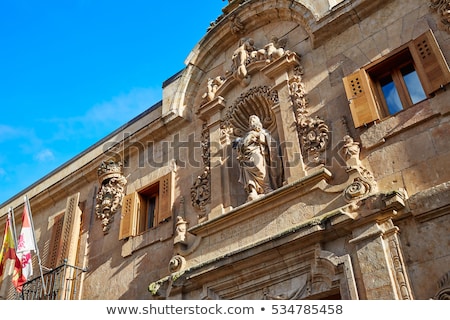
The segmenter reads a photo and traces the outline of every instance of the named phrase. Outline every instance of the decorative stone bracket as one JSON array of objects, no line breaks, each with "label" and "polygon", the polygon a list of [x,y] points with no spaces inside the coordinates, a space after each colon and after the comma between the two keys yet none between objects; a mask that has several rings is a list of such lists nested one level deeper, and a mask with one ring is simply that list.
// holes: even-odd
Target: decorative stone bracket
[{"label": "decorative stone bracket", "polygon": [[97,170],[100,187],[96,197],[96,202],[95,211],[98,219],[102,220],[102,227],[104,234],[108,233],[114,219],[114,215],[121,206],[127,180],[123,175],[123,171],[122,163],[113,160],[103,161]]},{"label": "decorative stone bracket", "polygon": [[441,26],[442,26],[445,31],[450,32],[450,0],[430,0],[430,5],[429,3],[430,8],[434,10],[438,13]]}]

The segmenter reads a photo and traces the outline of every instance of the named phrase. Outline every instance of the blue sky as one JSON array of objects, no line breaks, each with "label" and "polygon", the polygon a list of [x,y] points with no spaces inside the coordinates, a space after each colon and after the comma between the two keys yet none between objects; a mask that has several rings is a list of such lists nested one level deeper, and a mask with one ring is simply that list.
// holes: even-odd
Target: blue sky
[{"label": "blue sky", "polygon": [[185,59],[196,44],[205,34],[210,22],[216,19],[227,2],[220,0],[183,0],[165,1],[143,0],[54,0],[0,0],[0,7],[0,151],[0,204],[4,202],[84,150],[160,100],[162,96],[162,83],[183,68]]}]

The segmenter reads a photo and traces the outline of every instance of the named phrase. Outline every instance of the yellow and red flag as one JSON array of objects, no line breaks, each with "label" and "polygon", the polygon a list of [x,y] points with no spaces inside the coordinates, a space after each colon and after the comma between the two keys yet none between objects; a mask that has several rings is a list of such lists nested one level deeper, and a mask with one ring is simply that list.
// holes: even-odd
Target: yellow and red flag
[{"label": "yellow and red flag", "polygon": [[16,253],[15,242],[10,221],[10,216],[8,213],[5,229],[3,241],[0,253],[0,277],[2,277],[4,272],[5,267],[8,259],[14,260],[14,270],[13,274],[12,281],[18,292],[22,292],[22,287],[26,280],[22,274],[22,265],[20,260]]}]

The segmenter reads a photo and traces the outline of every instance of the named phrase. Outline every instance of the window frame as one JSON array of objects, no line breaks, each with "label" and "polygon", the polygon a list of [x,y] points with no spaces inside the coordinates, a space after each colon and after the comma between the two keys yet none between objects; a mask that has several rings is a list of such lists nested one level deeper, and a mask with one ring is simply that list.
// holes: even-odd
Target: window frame
[{"label": "window frame", "polygon": [[[140,235],[158,227],[161,224],[171,219],[172,218],[173,194],[173,172],[168,173],[144,187],[125,196],[122,201],[121,216],[119,234],[119,240],[135,236]],[[155,194],[157,192],[157,209],[154,215],[152,226],[148,228],[148,218],[147,207],[144,203],[150,196]]]},{"label": "window frame", "polygon": [[[413,59],[408,47],[398,50],[381,61],[377,61],[376,65],[370,67],[366,67],[368,73],[374,84],[375,95],[378,97],[380,104],[380,113],[383,119],[396,114],[428,98],[425,92],[422,78],[419,75],[416,64]],[[415,103],[413,103],[410,91],[407,86],[402,73],[402,69],[411,65],[418,77],[423,91],[425,95],[425,98]],[[397,112],[390,112],[389,109],[385,94],[382,89],[381,80],[387,76],[391,76],[402,106],[401,110]]]},{"label": "window frame", "polygon": [[[394,65],[406,57],[408,61],[406,61],[404,65],[412,64],[416,72],[427,99],[432,97],[437,91],[450,82],[450,70],[441,50],[432,31],[428,31],[381,58],[357,70],[353,73],[343,78],[344,87],[349,103],[350,109],[355,127],[356,128],[385,119],[398,113],[390,114],[389,112],[378,80],[383,72],[389,73],[389,67]],[[403,94],[403,97],[399,94],[402,100],[403,110],[413,105],[412,101],[408,104],[408,99]],[[410,100],[410,95],[405,83],[397,78],[396,80],[399,85],[401,90],[408,93]]]}]

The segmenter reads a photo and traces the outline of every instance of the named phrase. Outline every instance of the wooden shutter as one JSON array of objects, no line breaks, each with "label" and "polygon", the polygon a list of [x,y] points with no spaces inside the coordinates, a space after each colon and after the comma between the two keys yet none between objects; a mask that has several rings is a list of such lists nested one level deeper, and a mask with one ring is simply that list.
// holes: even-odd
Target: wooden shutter
[{"label": "wooden shutter", "polygon": [[168,220],[172,217],[172,210],[173,192],[172,187],[173,183],[172,182],[173,176],[171,171],[170,173],[162,177],[159,181],[159,207],[158,218],[157,223]]},{"label": "wooden shutter", "polygon": [[376,101],[373,93],[371,89],[369,76],[364,69],[361,69],[356,72],[348,76],[343,78],[344,86],[349,103],[354,124],[356,128],[380,119]]},{"label": "wooden shutter", "polygon": [[80,193],[77,193],[67,198],[66,209],[65,209],[63,226],[62,227],[61,244],[58,256],[60,260],[58,264],[62,264],[66,258],[69,265],[76,265],[76,255],[77,255],[81,223],[81,211],[78,206],[79,201]]},{"label": "wooden shutter", "polygon": [[[60,247],[61,245],[60,240],[62,237],[62,231],[64,219],[64,212],[54,217],[53,222],[50,228],[52,233],[50,240],[49,245],[44,247],[44,259],[46,262],[45,266],[49,268],[55,268],[59,266],[58,264],[61,259],[58,255],[60,251]],[[45,250],[48,247],[48,251]]]},{"label": "wooden shutter", "polygon": [[429,30],[411,42],[409,48],[415,64],[420,79],[427,95],[429,96],[444,85],[448,84],[450,81],[450,71],[447,63],[431,30]]},{"label": "wooden shutter", "polygon": [[138,194],[135,192],[127,195],[123,198],[121,212],[121,217],[119,233],[119,240],[127,238],[136,234],[136,226],[138,218],[139,208],[140,207]]}]

